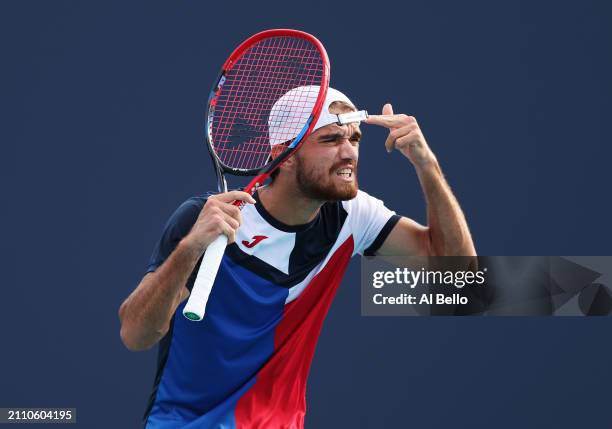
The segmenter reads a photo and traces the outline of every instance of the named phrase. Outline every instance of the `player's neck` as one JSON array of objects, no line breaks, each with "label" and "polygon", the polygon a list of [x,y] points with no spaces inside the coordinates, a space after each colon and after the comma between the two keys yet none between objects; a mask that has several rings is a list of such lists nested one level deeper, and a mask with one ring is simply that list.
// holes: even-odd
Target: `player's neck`
[{"label": "player's neck", "polygon": [[317,215],[324,202],[308,198],[296,192],[295,187],[289,187],[275,182],[258,190],[260,202],[268,213],[273,217],[284,224],[292,226],[306,224],[312,221]]}]

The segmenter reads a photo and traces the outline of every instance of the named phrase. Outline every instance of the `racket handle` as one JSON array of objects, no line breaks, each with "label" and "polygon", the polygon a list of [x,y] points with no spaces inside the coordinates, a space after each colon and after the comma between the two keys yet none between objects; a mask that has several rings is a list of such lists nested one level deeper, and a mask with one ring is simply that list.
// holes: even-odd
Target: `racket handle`
[{"label": "racket handle", "polygon": [[226,248],[227,247],[228,239],[226,235],[222,234],[209,245],[205,252],[196,277],[191,293],[183,310],[183,315],[188,319],[194,321],[201,321],[204,316],[206,305]]}]

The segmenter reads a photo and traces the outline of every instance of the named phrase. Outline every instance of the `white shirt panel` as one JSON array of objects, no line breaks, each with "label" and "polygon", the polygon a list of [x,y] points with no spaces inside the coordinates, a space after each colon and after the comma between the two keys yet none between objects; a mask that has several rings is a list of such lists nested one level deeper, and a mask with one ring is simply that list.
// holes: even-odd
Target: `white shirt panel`
[{"label": "white shirt panel", "polygon": [[351,224],[355,246],[353,255],[357,254],[361,254],[370,247],[384,226],[395,213],[384,205],[383,201],[371,196],[365,192],[360,190],[355,198],[342,203],[345,209],[348,213],[348,220]]},{"label": "white shirt panel", "polygon": [[[271,225],[262,218],[253,205],[249,204],[242,209],[242,224],[238,229],[236,235],[236,243],[240,250],[263,261],[277,269],[285,274],[289,274],[289,257],[295,245],[295,233],[287,232],[279,230]],[[266,238],[259,241],[251,247],[247,245],[254,242],[256,236],[265,236]]]}]

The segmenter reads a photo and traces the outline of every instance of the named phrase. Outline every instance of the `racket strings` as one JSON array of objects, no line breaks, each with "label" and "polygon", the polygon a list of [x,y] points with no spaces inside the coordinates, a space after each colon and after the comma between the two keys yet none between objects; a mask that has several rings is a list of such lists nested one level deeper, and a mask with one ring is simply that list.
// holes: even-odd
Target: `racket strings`
[{"label": "racket strings", "polygon": [[[319,93],[307,87],[320,85],[324,74],[324,61],[316,46],[304,39],[293,37],[275,37],[262,40],[248,49],[233,65],[227,73],[214,107],[214,114],[211,127],[212,142],[216,153],[223,164],[234,169],[260,169],[268,162],[272,144],[292,140],[306,124]],[[273,123],[271,114],[274,104],[284,96],[281,105],[289,113],[284,116],[281,108],[281,120],[274,121],[272,131],[268,125]],[[273,134],[273,143],[269,135]]]}]

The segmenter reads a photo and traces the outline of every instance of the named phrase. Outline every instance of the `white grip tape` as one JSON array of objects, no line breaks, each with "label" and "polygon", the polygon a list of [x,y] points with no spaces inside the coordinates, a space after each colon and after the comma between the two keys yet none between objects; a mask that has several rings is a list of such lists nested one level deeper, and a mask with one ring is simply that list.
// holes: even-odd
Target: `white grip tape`
[{"label": "white grip tape", "polygon": [[204,317],[205,310],[207,302],[227,245],[228,239],[226,235],[222,234],[209,245],[206,250],[201,263],[189,298],[183,310],[183,315],[190,320],[199,321]]}]

